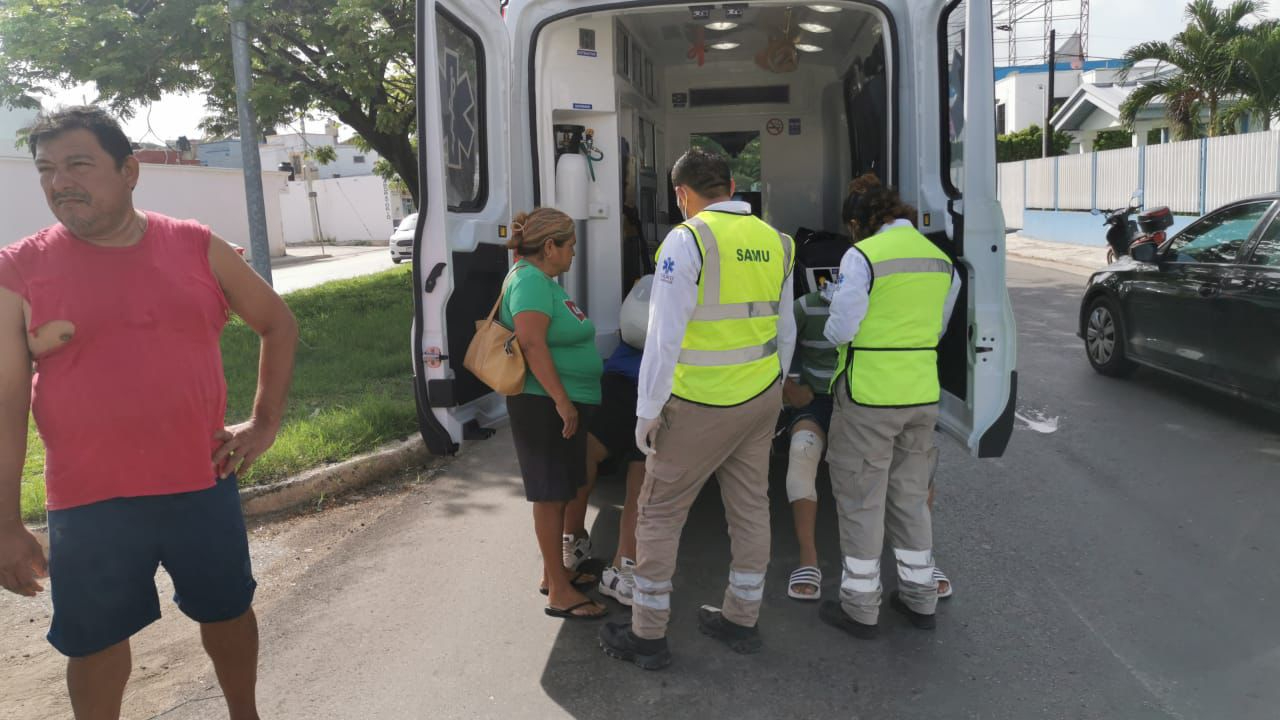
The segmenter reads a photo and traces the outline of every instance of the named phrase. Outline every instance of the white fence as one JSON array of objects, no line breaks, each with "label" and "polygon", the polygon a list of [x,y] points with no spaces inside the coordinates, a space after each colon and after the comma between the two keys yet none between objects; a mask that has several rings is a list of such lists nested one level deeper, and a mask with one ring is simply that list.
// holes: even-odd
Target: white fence
[{"label": "white fence", "polygon": [[1025,207],[1026,173],[1025,163],[1005,163],[998,166],[998,181],[1006,217],[1006,226],[1019,228],[1023,226],[1023,212]]},{"label": "white fence", "polygon": [[1126,205],[1134,192],[1141,184],[1142,170],[1141,148],[1127,148],[1091,154],[1097,158],[1096,173],[1096,193],[1094,203],[1101,208],[1118,208]]},{"label": "white fence", "polygon": [[1000,164],[1000,193],[1007,227],[1022,227],[1024,209],[1074,211],[1086,211],[1096,208],[1109,209],[1125,206],[1135,191],[1141,190],[1146,207],[1168,205],[1175,213],[1200,214],[1235,199],[1263,193],[1280,192],[1280,130],[1273,131]]}]

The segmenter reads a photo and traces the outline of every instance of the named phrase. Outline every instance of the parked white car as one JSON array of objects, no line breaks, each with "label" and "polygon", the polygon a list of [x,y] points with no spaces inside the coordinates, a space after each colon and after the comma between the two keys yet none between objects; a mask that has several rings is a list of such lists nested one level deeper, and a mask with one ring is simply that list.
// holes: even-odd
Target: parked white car
[{"label": "parked white car", "polygon": [[405,260],[412,260],[413,246],[418,215],[416,212],[405,217],[389,237],[389,249],[393,263],[398,264]]}]

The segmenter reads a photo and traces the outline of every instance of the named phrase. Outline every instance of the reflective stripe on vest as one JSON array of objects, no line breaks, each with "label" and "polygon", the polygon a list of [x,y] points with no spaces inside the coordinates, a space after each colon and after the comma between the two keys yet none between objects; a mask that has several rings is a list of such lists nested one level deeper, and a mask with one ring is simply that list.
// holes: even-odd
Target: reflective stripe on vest
[{"label": "reflective stripe on vest", "polygon": [[782,373],[777,353],[777,327],[783,283],[791,271],[794,255],[794,241],[753,216],[709,211],[691,218],[684,224],[697,242],[702,258],[697,305],[685,333],[673,381],[673,396],[711,406],[732,406],[746,402],[768,388]]},{"label": "reflective stripe on vest", "polygon": [[942,331],[942,315],[951,285],[953,268],[951,261],[940,249],[913,228],[903,227],[889,230],[862,241],[854,247],[867,258],[872,271],[872,284],[867,313],[853,342],[840,350],[838,372],[846,377],[849,396],[856,404],[877,407],[903,407],[934,404],[940,400],[936,347]]}]

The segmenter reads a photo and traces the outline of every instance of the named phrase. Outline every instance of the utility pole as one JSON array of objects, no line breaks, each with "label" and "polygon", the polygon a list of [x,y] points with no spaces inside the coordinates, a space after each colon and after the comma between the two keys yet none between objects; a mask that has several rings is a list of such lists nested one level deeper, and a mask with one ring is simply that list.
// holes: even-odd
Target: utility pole
[{"label": "utility pole", "polygon": [[245,0],[228,0],[231,17],[231,39],[241,145],[242,160],[250,240],[251,259],[253,268],[268,284],[272,284],[272,275],[262,180],[261,160],[258,145],[258,132],[249,94],[251,85],[251,67],[247,23],[241,18]]},{"label": "utility pole", "polygon": [[313,234],[313,242],[319,245],[322,257],[324,254],[324,239],[320,230],[317,193],[314,191],[309,156],[311,150],[309,142],[306,136],[305,112],[300,118],[300,133],[303,144],[304,150],[301,160],[303,176],[308,197],[310,217]]},{"label": "utility pole", "polygon": [[1056,49],[1056,30],[1052,29],[1049,31],[1048,62],[1048,76],[1043,134],[1042,157],[1047,159],[1052,153],[1052,140],[1054,131],[1051,120],[1052,118],[1055,93]]}]

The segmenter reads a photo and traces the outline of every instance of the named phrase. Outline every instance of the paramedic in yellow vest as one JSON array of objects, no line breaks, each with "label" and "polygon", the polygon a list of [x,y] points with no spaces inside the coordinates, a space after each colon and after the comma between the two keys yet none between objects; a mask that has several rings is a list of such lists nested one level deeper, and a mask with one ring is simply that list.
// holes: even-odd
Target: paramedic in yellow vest
[{"label": "paramedic in yellow vest", "polygon": [[731,201],[735,190],[727,160],[717,155],[693,149],[679,159],[671,172],[678,203],[686,220],[668,235],[659,251],[638,390],[636,440],[646,459],[646,476],[640,492],[631,624],[605,624],[599,637],[606,654],[654,670],[671,663],[666,634],[680,536],[692,504],[712,472],[717,476],[729,531],[732,557],[722,607],[703,606],[698,613],[699,629],[742,654],[761,649],[757,623],[770,551],[768,476],[771,441],[782,403],[782,370],[790,365],[795,343],[795,322],[791,311],[794,240],[753,216],[749,203]]},{"label": "paramedic in yellow vest", "polygon": [[940,395],[936,349],[961,290],[961,282],[948,256],[914,228],[915,213],[892,188],[876,185],[850,198],[848,216],[855,245],[844,257],[825,332],[839,352],[833,389],[835,404],[827,456],[839,521],[842,567],[839,602],[825,601],[819,610],[822,620],[863,640],[877,636],[881,595],[880,560],[886,533],[897,565],[898,588],[889,603],[919,629],[933,629],[939,590],[933,562],[931,514],[928,505]]}]

